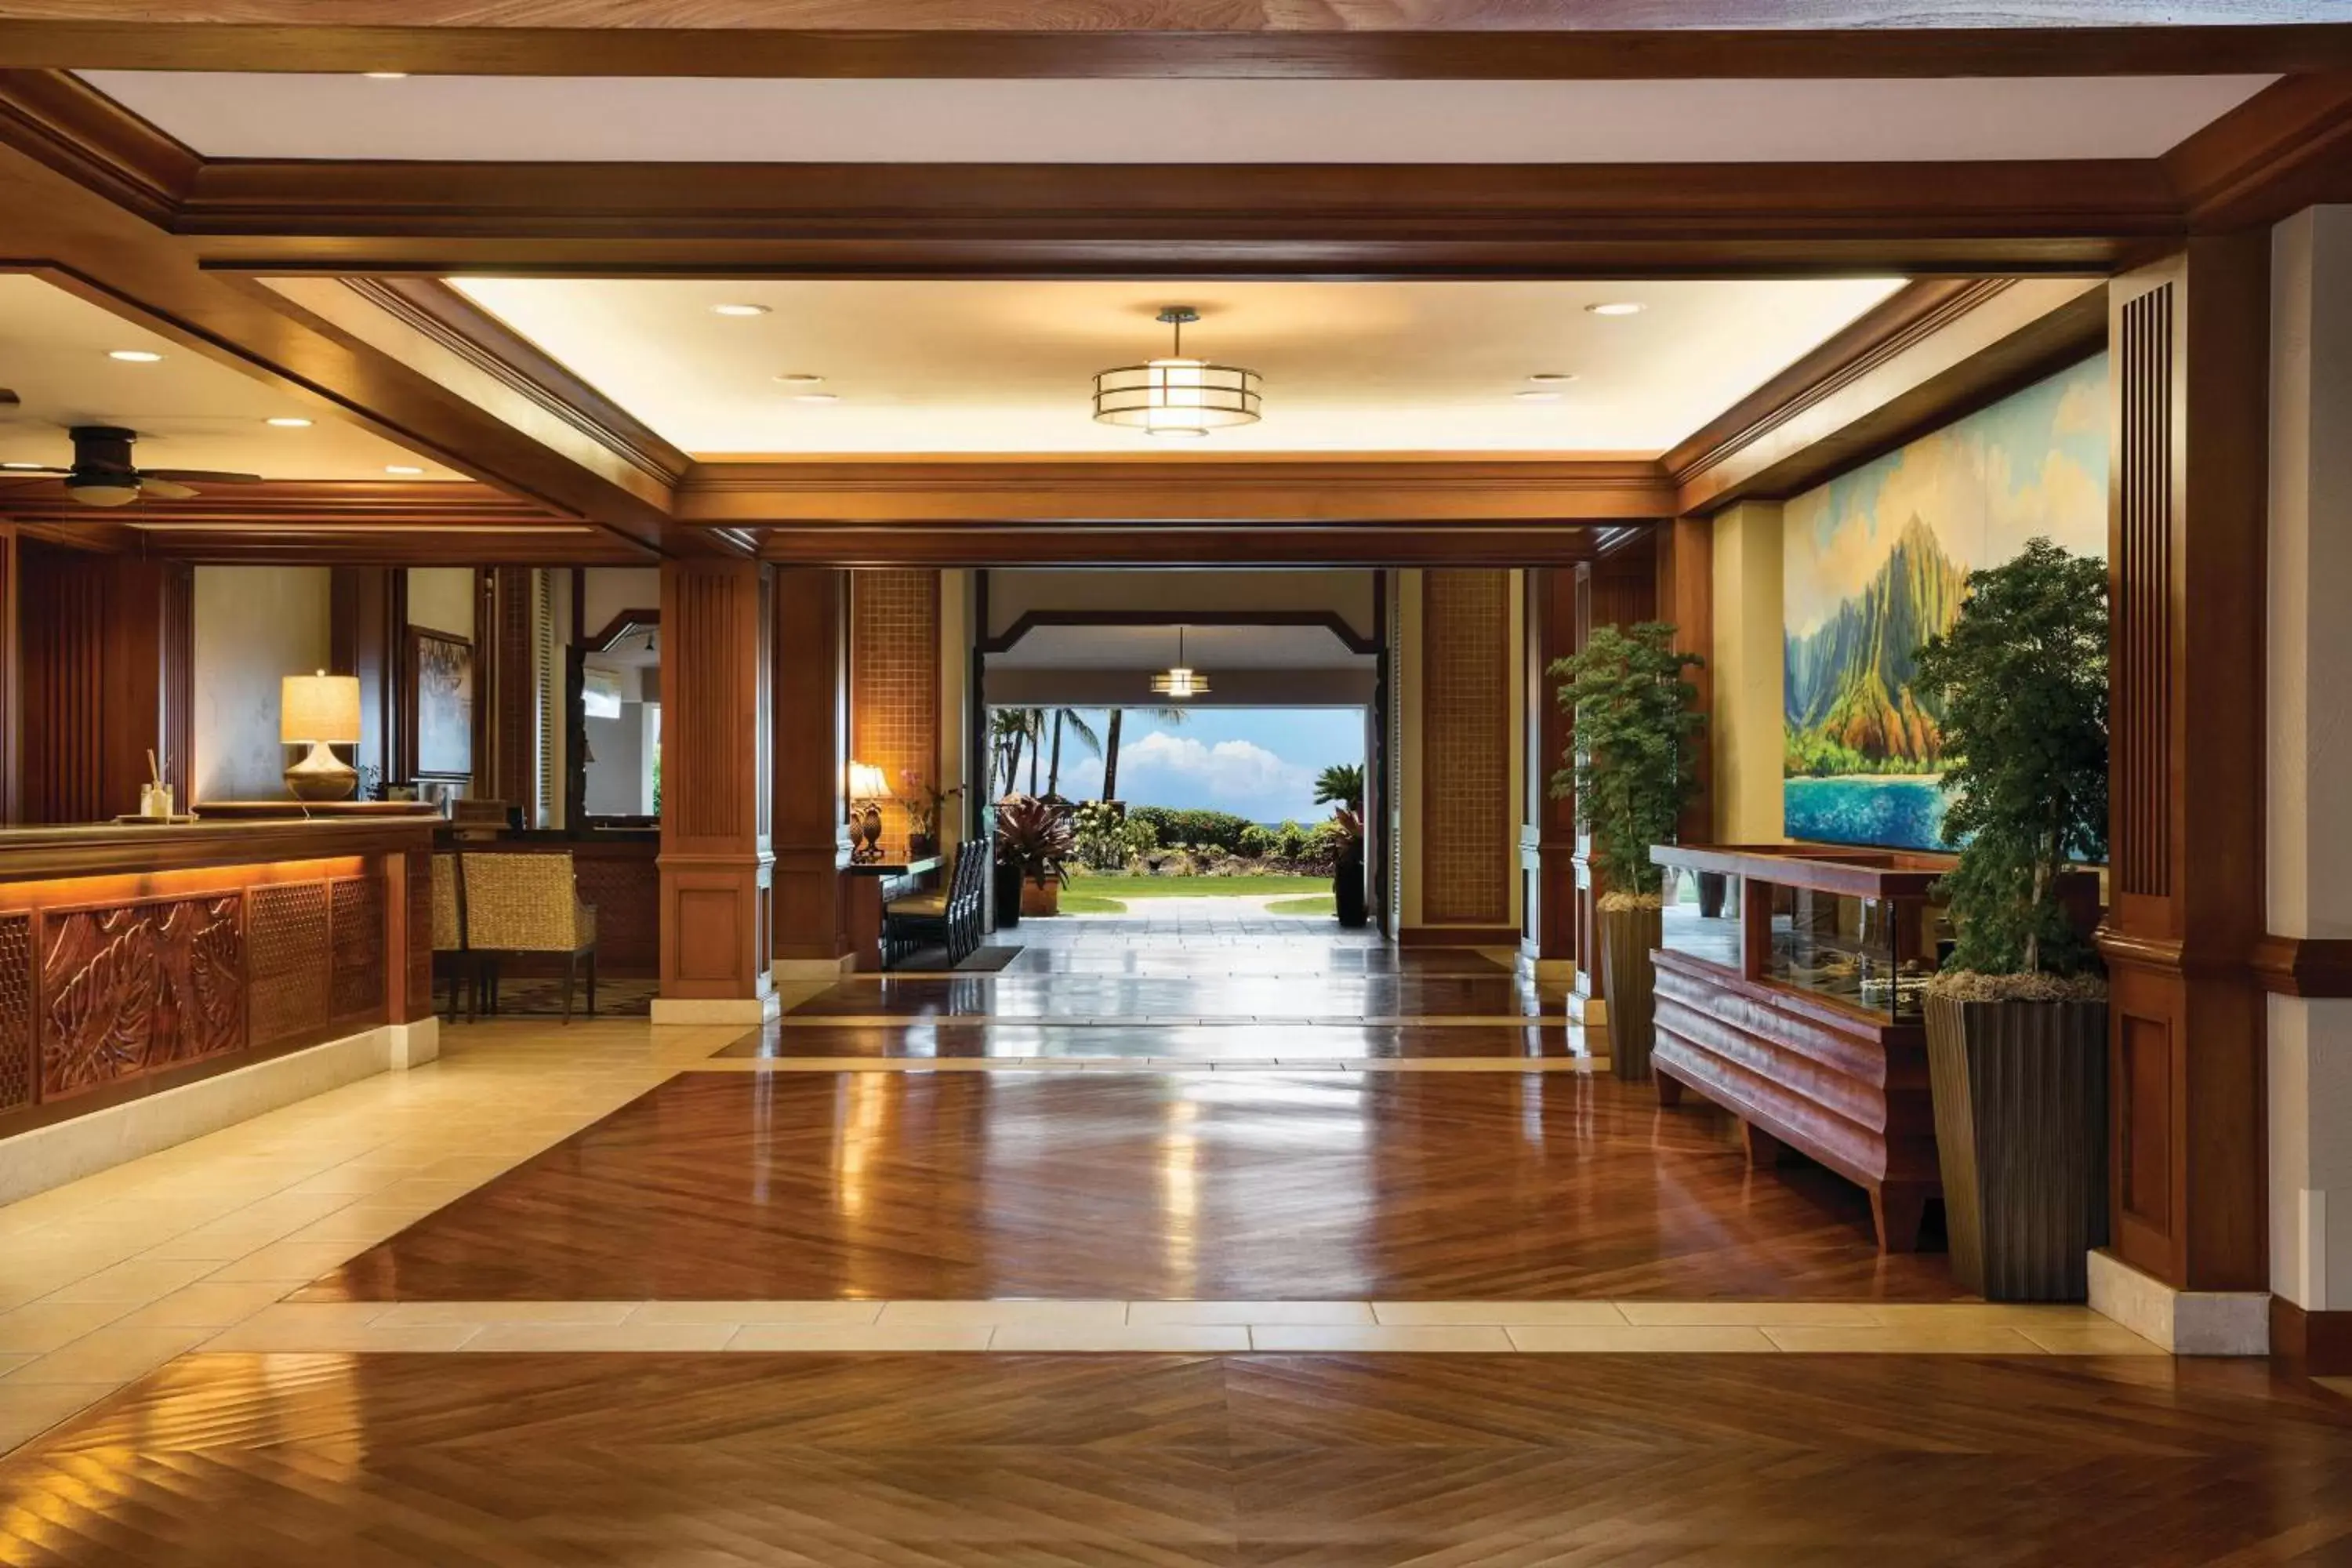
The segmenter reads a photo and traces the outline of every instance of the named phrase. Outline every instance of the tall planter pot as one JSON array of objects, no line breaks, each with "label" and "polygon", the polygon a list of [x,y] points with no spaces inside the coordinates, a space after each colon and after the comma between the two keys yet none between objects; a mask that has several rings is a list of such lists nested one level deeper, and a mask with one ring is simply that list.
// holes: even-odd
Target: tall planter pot
[{"label": "tall planter pot", "polygon": [[1021,917],[1023,876],[1017,864],[997,862],[992,868],[995,922],[998,930],[1016,928]]},{"label": "tall planter pot", "polygon": [[1020,885],[1019,905],[1022,915],[1033,917],[1057,917],[1061,879],[1057,875],[1049,874],[1044,877],[1024,879]]},{"label": "tall planter pot", "polygon": [[1333,884],[1338,923],[1344,929],[1358,929],[1368,925],[1369,910],[1362,857],[1340,857],[1335,868]]},{"label": "tall planter pot", "polygon": [[1651,953],[1663,941],[1663,910],[1657,907],[1600,910],[1601,952],[1609,1047],[1613,1075],[1622,1079],[1639,1080],[1649,1078],[1654,1035],[1655,972]]},{"label": "tall planter pot", "polygon": [[1930,1077],[1953,1273],[1961,1289],[2000,1301],[2078,1301],[2086,1298],[2086,1254],[2107,1241],[2107,1036],[2105,1002],[1961,1001],[1931,994],[1926,1004]]}]

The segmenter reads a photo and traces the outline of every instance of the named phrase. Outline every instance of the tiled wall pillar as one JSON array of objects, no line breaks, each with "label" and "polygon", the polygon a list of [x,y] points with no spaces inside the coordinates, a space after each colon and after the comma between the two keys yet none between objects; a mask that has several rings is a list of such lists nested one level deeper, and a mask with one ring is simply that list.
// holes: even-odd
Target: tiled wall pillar
[{"label": "tiled wall pillar", "polygon": [[2268,1170],[2273,1349],[2319,1373],[2352,1373],[2352,821],[2341,805],[2352,747],[2343,693],[2352,689],[2352,621],[2342,612],[2352,588],[2352,206],[2307,210],[2278,226],[2273,253],[2268,606],[2267,931],[2263,967],[2272,993],[2267,1000]]},{"label": "tiled wall pillar", "polygon": [[904,849],[910,828],[905,803],[911,791],[907,773],[935,783],[940,773],[940,574],[934,569],[859,570],[851,574],[850,759],[879,767],[898,802],[884,810],[882,847],[894,854]]},{"label": "tiled wall pillar", "polygon": [[1444,569],[1422,574],[1420,616],[1420,688],[1419,921],[1402,932],[1404,942],[1516,946],[1519,937],[1515,920],[1518,805],[1513,787],[1522,763],[1514,752],[1522,717],[1515,710],[1519,684],[1515,650],[1517,614],[1512,573],[1498,569]]}]

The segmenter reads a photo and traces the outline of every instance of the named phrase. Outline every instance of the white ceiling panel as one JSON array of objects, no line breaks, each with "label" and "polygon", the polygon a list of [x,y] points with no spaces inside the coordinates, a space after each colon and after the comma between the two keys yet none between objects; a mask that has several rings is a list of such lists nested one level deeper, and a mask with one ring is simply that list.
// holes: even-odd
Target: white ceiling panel
[{"label": "white ceiling panel", "polygon": [[798,162],[1212,163],[1487,163],[1871,161],[2149,157],[2163,152],[2275,79],[2268,77],[1617,81],[1047,80],[420,77],[382,81],[359,75],[88,71],[85,79],[205,156],[299,159]]},{"label": "white ceiling panel", "polygon": [[[701,457],[827,453],[1166,453],[1167,443],[1091,420],[1091,376],[1166,353],[1168,331],[1152,318],[1167,303],[1196,306],[1203,319],[1185,334],[1186,353],[1263,373],[1265,419],[1183,446],[1186,452],[1479,451],[1654,454],[1683,437],[1901,285],[1899,279],[1371,283],[940,280],[936,281],[462,279],[457,286],[684,450]],[[1604,318],[1587,307],[1610,301],[1642,304],[1640,314]],[[765,306],[749,318],[714,314],[724,304]]]}]

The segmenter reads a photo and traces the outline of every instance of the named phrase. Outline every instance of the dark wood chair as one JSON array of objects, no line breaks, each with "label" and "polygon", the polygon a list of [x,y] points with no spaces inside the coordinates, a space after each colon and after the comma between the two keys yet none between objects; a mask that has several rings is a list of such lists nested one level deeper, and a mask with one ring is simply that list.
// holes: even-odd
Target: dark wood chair
[{"label": "dark wood chair", "polygon": [[959,846],[948,886],[945,889],[893,900],[884,909],[883,946],[886,969],[925,948],[935,946],[945,949],[950,969],[979,948],[982,937],[985,880],[989,859],[985,843],[968,840]]}]

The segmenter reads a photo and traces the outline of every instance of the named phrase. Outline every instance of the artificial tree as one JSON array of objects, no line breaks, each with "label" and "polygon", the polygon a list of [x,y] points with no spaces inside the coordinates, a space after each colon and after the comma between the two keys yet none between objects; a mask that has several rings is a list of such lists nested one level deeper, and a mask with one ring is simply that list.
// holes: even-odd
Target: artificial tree
[{"label": "artificial tree", "polygon": [[1612,1070],[1624,1079],[1648,1075],[1655,975],[1650,954],[1662,940],[1664,870],[1650,860],[1650,846],[1675,839],[1680,816],[1699,791],[1695,746],[1706,722],[1685,671],[1706,664],[1700,656],[1675,648],[1673,623],[1644,622],[1624,629],[1604,625],[1593,630],[1581,650],[1549,666],[1573,727],[1566,764],[1552,775],[1550,794],[1573,800],[1578,827],[1590,837],[1591,858],[1603,886],[1599,901],[1602,967]]},{"label": "artificial tree", "polygon": [[1995,1300],[2082,1299],[2089,1251],[2105,1241],[2107,1035],[2105,981],[2090,934],[2097,885],[2082,863],[2105,859],[2108,817],[2107,576],[2105,564],[2035,538],[2011,562],[1969,574],[1968,595],[1951,628],[1917,650],[1915,690],[1942,705],[1948,805],[1942,832],[1959,858],[1941,884],[1956,931],[1950,956],[1929,984],[1926,1008],[1931,1083],[1955,1274],[1965,1288]]}]

